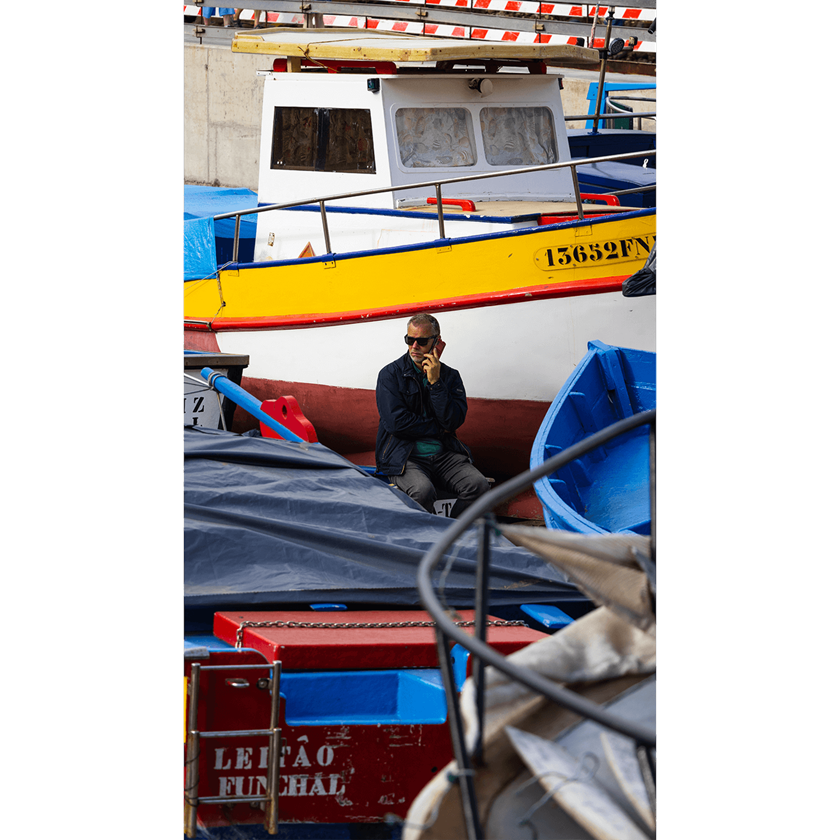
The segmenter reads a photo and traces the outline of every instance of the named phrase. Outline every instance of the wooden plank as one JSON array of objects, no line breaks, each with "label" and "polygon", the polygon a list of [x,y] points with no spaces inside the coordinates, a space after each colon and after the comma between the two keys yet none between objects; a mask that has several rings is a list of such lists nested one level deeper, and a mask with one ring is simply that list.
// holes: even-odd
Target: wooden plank
[{"label": "wooden plank", "polygon": [[376,33],[366,30],[362,36],[357,30],[343,31],[332,29],[278,29],[267,30],[261,35],[237,31],[232,42],[232,51],[291,57],[305,57],[313,59],[394,61],[399,62],[431,62],[476,59],[503,59],[567,61],[597,64],[599,56],[596,50],[565,44],[523,44],[515,42],[496,42]]},{"label": "wooden plank", "polygon": [[[601,785],[594,780],[578,780],[584,773],[579,761],[556,743],[513,727],[506,727],[506,732],[522,760],[539,779],[541,785],[548,791],[552,791],[552,798],[578,822],[598,840],[647,840],[646,835]],[[561,785],[564,778],[570,780]]]},{"label": "wooden plank", "polygon": [[629,739],[610,733],[602,732],[600,736],[607,763],[622,791],[631,803],[650,830],[655,831],[655,821],[633,744]]}]

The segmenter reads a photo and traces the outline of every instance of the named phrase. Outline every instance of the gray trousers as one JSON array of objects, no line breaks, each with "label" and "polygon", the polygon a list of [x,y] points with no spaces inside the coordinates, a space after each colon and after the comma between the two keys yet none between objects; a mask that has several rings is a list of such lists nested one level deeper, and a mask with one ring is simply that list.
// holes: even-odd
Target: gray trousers
[{"label": "gray trousers", "polygon": [[450,516],[455,518],[482,494],[490,490],[490,485],[478,469],[472,465],[464,454],[448,451],[426,458],[408,459],[403,475],[391,476],[391,481],[428,511],[434,514],[434,503],[437,498],[437,486],[457,497],[457,501],[453,507]]}]

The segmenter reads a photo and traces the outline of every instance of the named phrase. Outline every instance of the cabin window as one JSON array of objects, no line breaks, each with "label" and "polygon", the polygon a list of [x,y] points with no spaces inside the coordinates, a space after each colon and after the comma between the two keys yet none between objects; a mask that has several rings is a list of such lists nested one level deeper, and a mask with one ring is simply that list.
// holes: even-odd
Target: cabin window
[{"label": "cabin window", "polygon": [[480,110],[480,124],[485,157],[492,166],[524,166],[556,163],[558,158],[553,116],[548,107],[487,107]]},{"label": "cabin window", "polygon": [[395,118],[398,144],[401,162],[404,166],[413,168],[428,167],[450,167],[471,166],[476,163],[476,148],[471,116],[466,108],[403,108],[397,110]]},{"label": "cabin window", "polygon": [[369,109],[275,107],[270,169],[375,173],[371,119]]}]

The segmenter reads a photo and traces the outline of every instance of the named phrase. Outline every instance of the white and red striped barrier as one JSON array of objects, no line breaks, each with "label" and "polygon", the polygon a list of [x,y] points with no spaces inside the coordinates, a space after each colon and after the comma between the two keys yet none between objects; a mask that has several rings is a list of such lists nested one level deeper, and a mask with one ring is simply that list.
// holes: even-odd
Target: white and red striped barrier
[{"label": "white and red striped barrier", "polygon": [[[445,7],[467,8],[479,10],[493,10],[535,14],[539,13],[557,16],[586,17],[593,17],[597,11],[601,18],[605,18],[609,6],[589,6],[588,10],[582,5],[543,3],[532,0],[395,0],[401,2],[416,5],[435,5]],[[642,13],[641,9],[615,7],[615,17],[629,19],[639,19]]]},{"label": "white and red striped barrier", "polygon": [[[571,36],[554,34],[496,29],[458,25],[430,24],[419,21],[401,21],[355,16],[323,14],[324,25],[346,28],[364,28],[373,30],[442,37],[475,39],[488,41],[555,44],[575,44],[577,39]],[[593,18],[597,9],[590,5],[588,17],[584,5],[549,4],[524,0],[397,0],[406,4],[467,8],[492,11],[503,11],[556,16],[581,17]],[[261,21],[270,25],[304,24],[303,14],[263,12]],[[615,8],[615,16],[625,19],[638,19],[643,10],[630,8]],[[634,51],[656,52],[656,42],[639,41],[634,47]],[[199,6],[184,5],[184,15],[195,16],[202,14]],[[253,21],[255,14],[253,10],[243,9],[238,21]],[[605,38],[594,38],[590,46],[595,49],[604,49]],[[601,19],[607,12],[608,6],[598,6],[597,11]],[[620,29],[615,33],[618,38],[623,33]]]}]

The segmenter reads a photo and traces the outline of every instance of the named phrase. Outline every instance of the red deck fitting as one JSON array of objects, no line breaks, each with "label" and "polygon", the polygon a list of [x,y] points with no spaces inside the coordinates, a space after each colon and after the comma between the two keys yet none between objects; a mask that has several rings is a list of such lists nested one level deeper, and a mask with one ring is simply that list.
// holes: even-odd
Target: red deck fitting
[{"label": "red deck fitting", "polygon": [[[433,626],[414,627],[361,628],[355,627],[318,628],[300,627],[248,627],[244,629],[243,647],[256,649],[270,661],[281,660],[284,669],[303,670],[353,670],[438,667]],[[343,625],[418,622],[431,622],[431,617],[424,611],[392,611],[351,611],[315,612],[311,611],[217,612],[214,618],[214,635],[224,641],[235,646],[238,627],[244,622],[264,622],[287,621]],[[488,644],[505,656],[544,637],[543,633],[524,626],[490,626],[487,635]],[[462,610],[458,612],[466,622],[474,619],[475,610]],[[489,615],[489,620],[500,620]]]}]

